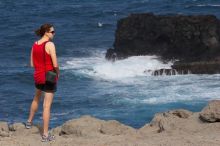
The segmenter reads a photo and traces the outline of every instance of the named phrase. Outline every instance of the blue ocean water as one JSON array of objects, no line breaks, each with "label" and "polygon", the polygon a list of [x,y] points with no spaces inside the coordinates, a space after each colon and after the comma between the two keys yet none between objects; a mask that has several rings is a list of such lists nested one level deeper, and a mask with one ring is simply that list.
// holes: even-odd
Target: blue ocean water
[{"label": "blue ocean water", "polygon": [[[220,98],[220,75],[190,75],[162,76],[156,77],[143,72],[148,69],[169,68],[172,63],[164,64],[158,61],[155,56],[145,56],[133,57],[113,63],[106,61],[104,57],[106,50],[113,45],[117,20],[127,16],[132,13],[152,12],[156,14],[213,14],[220,18],[220,0],[125,0],[121,1],[111,0],[72,0],[74,1],[62,0],[44,1],[24,0],[16,1],[12,0],[2,1],[0,3],[0,91],[0,120],[11,122],[23,122],[27,120],[30,105],[34,94],[34,84],[32,75],[33,71],[29,66],[29,60],[30,50],[33,43],[37,38],[34,34],[34,30],[38,28],[41,24],[48,22],[54,24],[56,32],[54,41],[56,45],[58,58],[61,69],[61,76],[52,107],[51,128],[60,125],[67,120],[89,114],[98,118],[105,119],[114,119],[133,127],[138,128],[150,121],[155,113],[180,108],[184,108],[194,111],[200,111],[207,103],[208,100]],[[34,122],[41,123],[42,102],[36,115]]]}]

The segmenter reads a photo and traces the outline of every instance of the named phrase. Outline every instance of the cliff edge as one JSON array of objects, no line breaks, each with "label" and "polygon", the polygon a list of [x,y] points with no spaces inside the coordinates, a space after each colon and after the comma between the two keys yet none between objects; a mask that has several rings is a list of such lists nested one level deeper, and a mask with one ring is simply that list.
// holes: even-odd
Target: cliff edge
[{"label": "cliff edge", "polygon": [[44,143],[42,143],[40,134],[42,129],[37,124],[30,129],[26,129],[23,123],[16,123],[9,125],[5,122],[0,122],[0,146],[37,146],[41,145],[66,146],[220,146],[220,108],[220,101],[212,101],[200,112],[194,113],[190,111],[182,109],[174,110],[156,114],[152,121],[139,129],[135,129],[114,120],[105,121],[89,116],[83,116],[78,119],[73,119],[66,122],[62,125],[53,129],[52,132],[56,137],[55,141]]}]

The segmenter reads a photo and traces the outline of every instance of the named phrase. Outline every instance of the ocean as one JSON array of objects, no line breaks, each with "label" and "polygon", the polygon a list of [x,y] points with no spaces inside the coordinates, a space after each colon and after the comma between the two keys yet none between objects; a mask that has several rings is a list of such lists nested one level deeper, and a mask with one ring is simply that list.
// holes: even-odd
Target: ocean
[{"label": "ocean", "polygon": [[[159,61],[156,56],[136,56],[114,62],[105,61],[105,54],[107,49],[113,46],[116,27],[118,20],[127,16],[132,13],[140,13],[151,12],[157,14],[183,14],[187,15],[206,14],[212,14],[220,18],[220,0],[125,0],[121,1],[113,0],[61,0],[45,1],[23,0],[18,1],[10,0],[0,0],[0,93],[0,121],[6,121],[9,123],[20,122],[24,122],[28,119],[29,110],[34,93],[33,69],[29,67],[30,50],[32,45],[37,38],[33,32],[40,26],[45,23],[50,23],[54,24],[56,34],[54,40],[56,46],[59,63],[61,71],[61,76],[58,85],[58,90],[55,95],[51,112],[51,120],[50,124],[51,128],[61,125],[66,121],[74,118],[78,118],[83,115],[89,115],[106,120],[117,120],[122,123],[131,126],[135,128],[139,128],[151,121],[155,113],[168,111],[168,110],[184,108],[195,112],[200,111],[211,99],[220,99],[220,74],[208,75],[178,75],[168,76],[164,75],[160,76],[153,76],[145,70],[150,70],[164,68],[171,68],[172,61],[165,64]],[[42,123],[42,101],[35,117],[34,123]]]}]

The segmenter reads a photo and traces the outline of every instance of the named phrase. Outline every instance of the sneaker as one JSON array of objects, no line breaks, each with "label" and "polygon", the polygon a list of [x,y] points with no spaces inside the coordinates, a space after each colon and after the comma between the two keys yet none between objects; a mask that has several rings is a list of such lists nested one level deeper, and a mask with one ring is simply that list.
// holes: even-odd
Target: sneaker
[{"label": "sneaker", "polygon": [[49,132],[48,136],[42,135],[42,140],[40,141],[45,142],[46,142],[50,141],[55,140],[55,136],[50,134]]},{"label": "sneaker", "polygon": [[28,122],[28,120],[25,124],[26,129],[28,129],[32,128],[32,122]]}]

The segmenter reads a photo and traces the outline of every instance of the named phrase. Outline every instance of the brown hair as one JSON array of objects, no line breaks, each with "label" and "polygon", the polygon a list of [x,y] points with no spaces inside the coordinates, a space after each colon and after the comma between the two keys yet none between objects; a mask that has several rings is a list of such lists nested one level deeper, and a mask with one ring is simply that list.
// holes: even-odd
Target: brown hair
[{"label": "brown hair", "polygon": [[53,27],[53,25],[51,24],[47,24],[49,23],[41,25],[41,27],[35,31],[35,34],[38,36],[42,37],[45,33],[45,32],[49,32],[51,27]]}]

